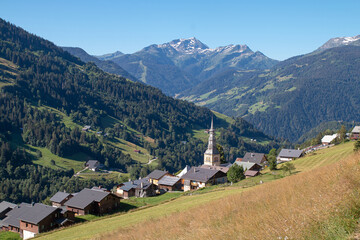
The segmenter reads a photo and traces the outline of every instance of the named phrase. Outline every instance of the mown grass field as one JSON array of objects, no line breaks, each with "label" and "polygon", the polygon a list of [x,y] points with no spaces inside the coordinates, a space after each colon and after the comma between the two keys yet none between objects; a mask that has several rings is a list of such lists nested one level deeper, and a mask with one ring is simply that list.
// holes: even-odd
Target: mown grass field
[{"label": "mown grass field", "polygon": [[[176,235],[165,236],[161,229],[162,225],[166,226],[168,222],[182,225],[174,227],[183,230],[183,226],[189,229],[196,229],[189,226],[198,216],[192,213],[202,214],[206,210],[217,208],[222,205],[224,209],[230,211],[234,204],[232,199],[236,198],[237,204],[241,206],[246,202],[250,204],[251,200],[243,197],[246,194],[258,196],[262,191],[267,192],[270,187],[275,191],[279,190],[279,184],[283,184],[282,192],[287,190],[289,195],[280,195],[284,198],[278,196],[273,200],[270,191],[266,197],[267,204],[273,204],[274,209],[280,210],[277,201],[287,201],[286,205],[291,203],[291,194],[295,194],[295,190],[296,178],[302,179],[302,184],[299,179],[300,189],[310,184],[306,179],[312,176],[315,180],[317,179],[315,171],[309,171],[317,168],[331,166],[337,162],[347,158],[352,152],[353,142],[339,145],[332,148],[319,151],[318,154],[300,159],[293,162],[296,167],[297,174],[285,178],[281,178],[281,171],[270,172],[266,172],[261,176],[244,180],[232,186],[215,186],[188,194],[184,194],[184,196],[178,196],[174,199],[157,205],[150,207],[141,208],[125,213],[112,215],[92,221],[49,233],[44,234],[38,239],[88,239],[97,237],[120,238],[125,236],[136,236],[131,239],[137,239],[145,236],[136,235],[136,229],[140,226],[149,226],[161,232],[155,233],[147,227],[145,228],[153,235],[146,237],[149,239],[175,239]],[[222,225],[218,220],[214,219],[210,216],[203,216],[201,220],[208,221],[215,221],[217,224]],[[271,223],[271,215],[269,215],[267,220],[266,225]],[[229,225],[238,223],[229,222],[223,219]],[[107,235],[111,231],[115,231],[114,235]],[[256,226],[260,227],[263,222],[258,222]],[[248,210],[250,205],[245,207],[242,211]],[[200,230],[203,235],[208,232],[204,230]],[[204,228],[200,221],[199,229]],[[198,233],[191,230],[193,236]],[[282,231],[279,236],[285,237]],[[307,177],[300,177],[305,173]],[[258,184],[262,180],[265,184]],[[160,225],[156,227],[158,220]],[[211,239],[211,236],[203,236]],[[263,208],[266,204],[259,209],[265,210]],[[179,218],[183,220],[174,221]],[[318,186],[324,188],[325,185]],[[298,192],[293,196],[298,196]],[[283,187],[288,185],[292,187]],[[211,222],[210,226],[215,224]],[[304,195],[304,191],[300,194]],[[261,200],[258,204],[262,204]],[[223,216],[223,212],[219,215]]]},{"label": "mown grass field", "polygon": [[11,232],[0,232],[0,240],[22,240],[22,239],[19,235],[19,234]]}]

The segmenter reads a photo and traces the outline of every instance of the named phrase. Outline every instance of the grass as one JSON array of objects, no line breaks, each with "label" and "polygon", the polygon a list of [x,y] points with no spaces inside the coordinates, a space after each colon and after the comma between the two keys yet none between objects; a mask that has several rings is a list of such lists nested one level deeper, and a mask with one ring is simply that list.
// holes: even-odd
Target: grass
[{"label": "grass", "polygon": [[[84,167],[84,163],[91,158],[85,154],[80,152],[73,155],[67,158],[60,157],[56,155],[51,153],[49,149],[45,148],[37,147],[30,147],[35,150],[40,150],[42,154],[42,157],[37,160],[34,160],[33,163],[47,167],[54,169],[61,169],[63,170],[74,169],[75,172],[82,170]],[[51,160],[54,160],[55,164],[51,164]],[[36,154],[33,151],[32,154]]]},{"label": "grass", "polygon": [[181,192],[167,192],[167,193],[157,196],[145,198],[140,198],[132,197],[128,199],[120,201],[123,203],[125,203],[133,206],[137,208],[140,207],[151,205],[155,205],[163,202],[168,201],[172,199],[177,198],[183,195],[185,193]]},{"label": "grass", "polygon": [[[126,154],[130,154],[130,155],[132,159],[141,163],[148,163],[149,159],[149,158],[153,158],[146,149],[136,145],[132,143],[119,138],[114,138],[117,140],[114,142],[107,142],[117,147]],[[136,150],[140,150],[140,153],[134,152]]]},{"label": "grass", "polygon": [[0,240],[22,240],[22,239],[18,233],[16,233],[7,231],[5,232],[0,232]]},{"label": "grass", "polygon": [[[282,179],[281,171],[267,172],[260,176],[247,179],[228,187],[222,186],[214,186],[197,191],[173,197],[177,199],[163,203],[157,198],[139,199],[132,199],[121,201],[125,204],[139,206],[160,203],[152,207],[115,215],[102,219],[92,221],[43,235],[39,239],[83,239],[94,238],[95,234],[101,238],[116,239],[127,236],[133,239],[175,239],[181,235],[185,239],[191,239],[195,236],[200,239],[204,238],[217,239],[246,239],[250,236],[255,239],[273,239],[288,236],[307,236],[305,230],[316,224],[325,224],[331,217],[332,212],[338,203],[345,203],[351,194],[347,189],[352,189],[353,185],[359,187],[360,179],[352,179],[352,177],[360,177],[360,170],[358,165],[351,164],[356,160],[346,161],[352,151],[353,143],[346,143],[329,149],[321,150],[321,154],[306,157],[293,161],[299,173]],[[315,233],[314,237],[321,237],[320,233]],[[163,194],[163,198],[172,198]],[[265,184],[259,184],[261,179]],[[113,235],[107,235],[114,230]],[[340,166],[336,161],[341,161]],[[344,219],[342,214],[339,219]]]}]

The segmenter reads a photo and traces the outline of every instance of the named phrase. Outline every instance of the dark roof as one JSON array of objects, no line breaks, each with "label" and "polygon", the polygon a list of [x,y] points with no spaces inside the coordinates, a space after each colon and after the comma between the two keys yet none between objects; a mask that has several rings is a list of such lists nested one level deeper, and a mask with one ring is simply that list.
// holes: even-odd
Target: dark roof
[{"label": "dark roof", "polygon": [[20,228],[20,222],[19,217],[25,214],[32,206],[29,204],[21,203],[23,204],[21,204],[10,211],[6,214],[7,216],[7,217],[3,219],[2,224],[4,226],[13,226],[19,228]]},{"label": "dark roof", "polygon": [[288,149],[282,149],[279,154],[278,157],[283,157],[296,158],[300,157],[303,152],[302,150]]},{"label": "dark roof", "polygon": [[17,207],[17,205],[6,201],[2,201],[0,204],[0,213],[1,213],[9,209],[9,208],[12,209],[16,207]]},{"label": "dark roof", "polygon": [[150,178],[158,180],[159,179],[164,176],[164,175],[168,173],[167,171],[155,170],[154,171],[150,173],[147,177]]},{"label": "dark roof", "polygon": [[95,160],[89,160],[88,162],[87,160],[86,166],[87,166],[92,169],[92,168],[96,168],[99,167],[99,163],[100,165],[99,161]]},{"label": "dark roof", "polygon": [[206,182],[210,179],[217,173],[221,170],[203,168],[199,167],[192,167],[187,173],[182,176],[182,179],[197,181],[202,182]]},{"label": "dark roof", "polygon": [[132,181],[124,182],[122,187],[121,185],[120,189],[122,189],[124,191],[128,191],[132,189],[134,189],[143,182],[143,184],[145,184],[149,183],[149,179],[147,177],[142,179]]},{"label": "dark roof", "polygon": [[59,208],[46,205],[39,203],[37,203],[33,206],[28,208],[28,210],[18,218],[21,220],[30,223],[37,224],[47,217],[51,214],[58,210],[60,210]]},{"label": "dark roof", "polygon": [[148,181],[143,181],[145,182],[139,182],[141,183],[137,185],[136,189],[141,189],[146,190],[147,189],[152,185],[154,185]]},{"label": "dark roof", "polygon": [[109,192],[96,190],[85,188],[73,197],[66,202],[65,203],[64,205],[81,209],[83,209],[93,202],[99,202],[103,199],[110,194]]},{"label": "dark roof", "polygon": [[265,154],[261,153],[257,153],[247,152],[243,158],[242,161],[245,162],[250,162],[260,164],[264,163],[262,161],[263,157],[264,159]]},{"label": "dark roof", "polygon": [[180,181],[180,178],[175,176],[165,176],[161,178],[158,183],[160,185],[172,186],[176,184],[176,183]]},{"label": "dark roof", "polygon": [[69,196],[71,195],[70,193],[62,192],[57,192],[54,196],[50,198],[50,201],[54,202],[59,203],[61,202]]}]

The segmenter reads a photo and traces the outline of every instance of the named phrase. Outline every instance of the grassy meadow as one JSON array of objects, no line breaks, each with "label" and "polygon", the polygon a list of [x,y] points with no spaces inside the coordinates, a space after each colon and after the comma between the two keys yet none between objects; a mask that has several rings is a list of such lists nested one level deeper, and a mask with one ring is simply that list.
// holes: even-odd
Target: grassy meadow
[{"label": "grassy meadow", "polygon": [[[358,193],[360,192],[360,155],[352,155],[353,142],[351,142],[319,151],[315,154],[293,161],[297,173],[287,177],[282,177],[282,171],[266,172],[262,175],[254,178],[249,178],[231,186],[213,186],[202,190],[158,200],[156,198],[123,200],[122,204],[137,205],[138,208],[125,213],[119,213],[76,225],[65,229],[43,234],[38,239],[119,239],[124,237],[132,239],[179,239],[192,239],[195,235],[200,239],[274,239],[289,237],[293,239],[332,239],[347,236],[356,228],[356,218],[360,214],[356,207],[360,204]],[[144,204],[139,201],[154,201],[154,203]],[[265,184],[259,184],[261,179]]]}]

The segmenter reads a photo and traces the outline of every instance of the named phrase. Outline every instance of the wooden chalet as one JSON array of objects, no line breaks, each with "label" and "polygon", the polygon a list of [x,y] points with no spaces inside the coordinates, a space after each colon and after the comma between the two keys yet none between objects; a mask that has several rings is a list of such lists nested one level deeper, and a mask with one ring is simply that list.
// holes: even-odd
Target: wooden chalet
[{"label": "wooden chalet", "polygon": [[277,157],[277,161],[280,162],[285,162],[295,160],[295,159],[303,156],[304,154],[302,150],[288,149],[282,149]]},{"label": "wooden chalet", "polygon": [[246,152],[246,153],[242,159],[241,161],[244,162],[248,162],[255,163],[261,165],[263,165],[267,160],[266,155],[263,153]]},{"label": "wooden chalet", "polygon": [[138,197],[143,197],[154,196],[156,193],[156,187],[154,184],[150,183],[148,178],[144,178],[138,180],[130,181],[122,183],[117,186],[117,194],[123,198],[127,199],[127,198],[135,196]]},{"label": "wooden chalet", "polygon": [[357,140],[360,138],[360,126],[355,126],[352,131],[350,137],[350,139]]},{"label": "wooden chalet", "polygon": [[64,205],[64,203],[69,200],[69,199],[73,197],[73,195],[69,193],[58,191],[55,195],[50,198],[50,200],[52,204],[52,206],[57,207],[65,206]]},{"label": "wooden chalet", "polygon": [[182,184],[184,185],[183,190],[186,191],[202,188],[207,186],[210,185],[218,184],[227,182],[227,175],[223,171],[215,169],[211,169],[199,167],[192,167],[187,173],[182,176]]},{"label": "wooden chalet", "polygon": [[6,218],[3,219],[0,223],[2,230],[16,232],[24,239],[34,238],[37,234],[48,231],[54,229],[58,227],[67,226],[74,222],[74,214],[62,208],[54,207],[38,203],[34,204],[30,204],[22,203],[6,214]]},{"label": "wooden chalet", "polygon": [[166,171],[158,170],[154,170],[154,171],[150,173],[147,177],[148,178],[150,183],[154,183],[152,184],[158,185],[158,181],[164,176],[172,176],[171,174]]},{"label": "wooden chalet", "polygon": [[116,195],[104,190],[100,189],[91,189],[85,188],[70,199],[64,203],[68,210],[73,212],[77,215],[81,215],[92,214],[100,215],[105,213],[109,213],[113,211],[119,207],[120,203],[120,197],[116,196]]},{"label": "wooden chalet", "polygon": [[162,189],[168,191],[180,191],[182,188],[182,183],[180,178],[176,176],[164,176],[159,180],[158,185],[159,189]]},{"label": "wooden chalet", "polygon": [[16,207],[17,207],[17,205],[6,201],[2,201],[0,204],[0,220],[6,217],[6,214],[10,211]]}]

